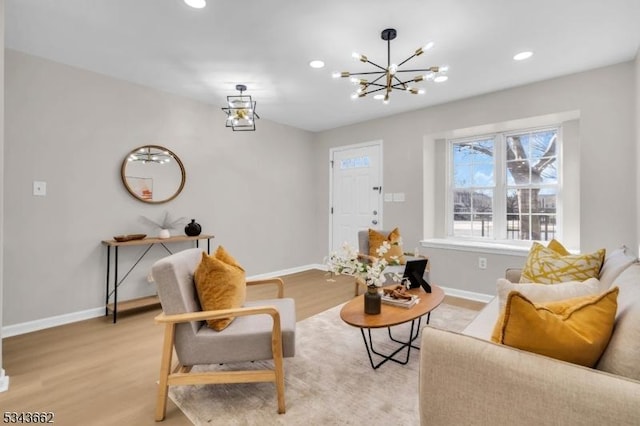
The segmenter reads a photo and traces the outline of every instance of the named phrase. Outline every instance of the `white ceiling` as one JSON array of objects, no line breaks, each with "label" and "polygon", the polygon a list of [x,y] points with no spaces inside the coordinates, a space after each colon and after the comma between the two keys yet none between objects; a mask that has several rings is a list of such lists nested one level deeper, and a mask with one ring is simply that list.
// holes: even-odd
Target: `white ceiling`
[{"label": "white ceiling", "polygon": [[[640,45],[640,0],[384,0],[207,0],[207,7],[199,10],[188,7],[180,0],[5,0],[6,47],[188,97],[222,107],[227,95],[237,94],[235,84],[246,84],[261,117],[307,130],[318,131],[380,117],[633,59]],[[372,68],[351,58],[353,50],[368,56],[371,61],[386,65],[386,45],[379,33],[388,27],[397,29],[398,36],[391,44],[391,62],[400,62],[429,41],[435,41],[435,48],[405,64],[413,69],[446,64],[450,66],[448,82],[422,84],[428,90],[424,96],[395,91],[388,106],[369,97],[353,101],[350,96],[355,87],[345,79],[331,79],[332,71],[368,71]],[[534,50],[535,56],[517,63],[511,57],[521,50]],[[323,59],[327,67],[317,70],[307,66],[311,59]],[[224,113],[220,110],[220,123],[224,123]]]}]

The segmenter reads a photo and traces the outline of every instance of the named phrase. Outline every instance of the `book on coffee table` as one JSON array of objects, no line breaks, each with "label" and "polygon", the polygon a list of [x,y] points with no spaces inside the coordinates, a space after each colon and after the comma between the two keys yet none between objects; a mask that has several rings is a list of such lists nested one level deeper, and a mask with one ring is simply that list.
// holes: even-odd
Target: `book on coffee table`
[{"label": "book on coffee table", "polygon": [[382,303],[395,306],[406,308],[410,308],[420,301],[419,297],[415,295],[412,295],[411,299],[406,299],[394,298],[390,296],[382,294]]}]

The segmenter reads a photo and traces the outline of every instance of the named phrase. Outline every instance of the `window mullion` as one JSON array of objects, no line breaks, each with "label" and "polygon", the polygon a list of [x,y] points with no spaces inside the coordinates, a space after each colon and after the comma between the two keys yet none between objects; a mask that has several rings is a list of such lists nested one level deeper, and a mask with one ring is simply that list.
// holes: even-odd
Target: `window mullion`
[{"label": "window mullion", "polygon": [[506,239],[506,166],[506,139],[502,133],[495,135],[495,183],[494,206],[494,234],[496,239]]}]

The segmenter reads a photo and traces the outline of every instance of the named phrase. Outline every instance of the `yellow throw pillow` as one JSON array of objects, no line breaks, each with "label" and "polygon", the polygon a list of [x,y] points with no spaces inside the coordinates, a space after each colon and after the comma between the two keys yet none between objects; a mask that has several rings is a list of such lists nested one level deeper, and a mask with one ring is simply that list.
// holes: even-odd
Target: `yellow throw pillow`
[{"label": "yellow throw pillow", "polygon": [[571,254],[558,240],[554,239],[553,239],[548,243],[547,248],[548,248],[556,252],[561,255],[565,256]]},{"label": "yellow throw pillow", "polygon": [[492,338],[494,342],[588,367],[594,367],[607,346],[613,330],[617,308],[617,297],[620,290],[616,287],[604,293],[594,296],[586,296],[538,305],[533,303],[516,291],[510,292],[504,312],[496,324]]},{"label": "yellow throw pillow", "polygon": [[600,249],[593,253],[573,255],[562,255],[550,248],[547,248],[534,241],[522,272],[520,283],[526,283],[533,282],[543,284],[551,284],[569,281],[584,281],[590,278],[598,278],[605,256],[605,249]]},{"label": "yellow throw pillow", "polygon": [[[201,260],[194,274],[194,279],[201,306],[204,311],[237,308],[243,306],[246,296],[246,285],[245,272],[238,262],[220,245],[211,257],[203,251]],[[233,317],[215,319],[207,321],[208,326],[217,331],[223,330],[233,321]]]},{"label": "yellow throw pillow", "polygon": [[403,253],[403,249],[401,243],[400,229],[396,228],[386,236],[376,230],[369,229],[369,256],[378,257],[377,251],[386,240],[390,245],[390,249],[385,253],[384,258],[391,264],[406,264],[406,260]]}]

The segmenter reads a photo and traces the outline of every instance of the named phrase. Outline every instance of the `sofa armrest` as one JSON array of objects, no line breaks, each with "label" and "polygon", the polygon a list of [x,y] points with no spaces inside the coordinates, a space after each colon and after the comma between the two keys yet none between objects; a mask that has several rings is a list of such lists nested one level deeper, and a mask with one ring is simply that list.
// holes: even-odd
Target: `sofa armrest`
[{"label": "sofa armrest", "polygon": [[566,424],[595,425],[610,424],[620,425],[635,424],[640,417],[640,382],[526,352],[456,333],[425,327],[423,331],[420,358],[419,404],[421,425],[458,425],[516,424],[521,425]]},{"label": "sofa armrest", "polygon": [[505,272],[505,278],[509,281],[513,283],[518,283],[520,280],[522,269],[520,268],[507,268]]}]

